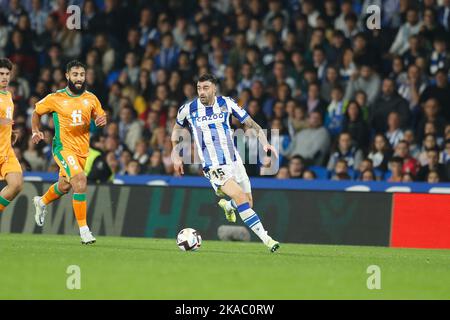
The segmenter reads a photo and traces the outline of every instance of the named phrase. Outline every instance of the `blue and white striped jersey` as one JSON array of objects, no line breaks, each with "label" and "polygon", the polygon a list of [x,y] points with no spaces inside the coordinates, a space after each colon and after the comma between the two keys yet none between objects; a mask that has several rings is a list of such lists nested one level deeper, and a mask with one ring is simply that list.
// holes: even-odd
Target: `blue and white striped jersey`
[{"label": "blue and white striped jersey", "polygon": [[189,125],[195,141],[204,170],[210,167],[215,167],[226,164],[230,164],[240,158],[238,153],[234,146],[232,132],[230,124],[230,116],[233,115],[242,123],[250,116],[245,110],[240,108],[232,98],[219,96],[215,100],[213,106],[204,106],[198,98],[182,106],[178,111],[177,117],[176,121],[178,125],[185,127]]}]

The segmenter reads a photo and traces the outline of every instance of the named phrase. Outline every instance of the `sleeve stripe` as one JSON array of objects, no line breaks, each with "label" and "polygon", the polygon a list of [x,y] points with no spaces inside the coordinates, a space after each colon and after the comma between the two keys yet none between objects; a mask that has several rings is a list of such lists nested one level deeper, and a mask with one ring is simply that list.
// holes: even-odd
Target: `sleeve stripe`
[{"label": "sleeve stripe", "polygon": [[240,119],[241,123],[245,121],[249,116],[249,114],[247,113]]}]

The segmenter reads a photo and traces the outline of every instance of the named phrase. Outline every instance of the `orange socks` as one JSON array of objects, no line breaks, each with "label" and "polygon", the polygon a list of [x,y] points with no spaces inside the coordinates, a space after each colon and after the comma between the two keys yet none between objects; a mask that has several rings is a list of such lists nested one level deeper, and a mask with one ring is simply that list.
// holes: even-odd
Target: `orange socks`
[{"label": "orange socks", "polygon": [[2,213],[5,208],[10,204],[10,201],[1,196],[0,197],[0,213]]},{"label": "orange socks", "polygon": [[43,204],[46,205],[58,199],[65,194],[61,192],[60,192],[58,188],[58,183],[55,183],[49,188],[47,192],[43,195],[41,199]]},{"label": "orange socks", "polygon": [[76,219],[80,228],[87,225],[86,219],[87,213],[87,209],[86,194],[84,193],[74,193],[73,196],[73,207]]},{"label": "orange socks", "polygon": [[[73,193],[73,207],[75,216],[77,221],[80,228],[87,225],[86,218],[87,214],[86,193]],[[47,205],[52,202],[58,199],[65,194],[58,190],[58,183],[54,183],[42,197],[41,200],[44,205]],[[0,197],[0,211],[2,210],[1,207],[2,202]]]}]

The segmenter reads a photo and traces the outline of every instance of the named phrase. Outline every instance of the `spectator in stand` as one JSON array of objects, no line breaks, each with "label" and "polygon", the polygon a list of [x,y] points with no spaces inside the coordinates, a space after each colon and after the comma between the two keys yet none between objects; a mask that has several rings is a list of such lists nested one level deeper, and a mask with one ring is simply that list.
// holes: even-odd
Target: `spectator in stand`
[{"label": "spectator in stand", "polygon": [[294,109],[292,113],[292,117],[291,115],[289,115],[288,122],[288,126],[290,134],[292,137],[298,132],[308,127],[308,122],[306,114],[306,107],[303,105],[295,103],[295,105]]},{"label": "spectator in stand", "polygon": [[449,163],[450,161],[450,139],[447,139],[444,144],[444,147],[442,152],[441,153],[441,157],[439,162],[445,165]]},{"label": "spectator in stand", "polygon": [[372,65],[364,64],[359,67],[358,72],[354,73],[349,82],[346,91],[345,96],[345,100],[351,100],[355,98],[355,95],[358,90],[361,90],[365,92],[367,96],[367,104],[370,106],[375,103],[379,95],[381,83],[381,80],[378,74],[373,70]]},{"label": "spectator in stand", "polygon": [[377,134],[374,139],[368,158],[372,160],[373,162],[374,169],[378,169],[384,172],[386,172],[388,168],[388,163],[392,155],[391,147],[386,137],[382,134]]},{"label": "spectator in stand", "polygon": [[425,136],[425,137],[422,144],[422,148],[418,158],[420,165],[423,166],[427,164],[428,162],[428,156],[427,154],[429,150],[434,150],[438,149],[438,146],[436,137],[432,134],[429,134]]},{"label": "spectator in stand", "polygon": [[404,173],[402,177],[402,181],[400,182],[404,182],[408,183],[416,181],[415,180],[414,176],[413,175],[409,173]]},{"label": "spectator in stand", "polygon": [[23,158],[28,162],[31,167],[32,172],[33,171],[45,171],[46,169],[46,162],[42,154],[41,150],[37,145],[33,143],[31,139],[29,140],[28,141],[28,147],[23,154]]},{"label": "spectator in stand", "polygon": [[332,138],[336,137],[343,129],[343,124],[345,116],[344,115],[347,104],[343,99],[344,94],[343,93],[343,89],[339,86],[337,86],[332,88],[331,95],[331,101],[326,110],[325,117],[325,126],[329,131]]},{"label": "spectator in stand", "polygon": [[142,135],[142,126],[139,120],[136,119],[136,115],[134,110],[130,107],[125,107],[120,111],[119,132],[119,136],[121,140],[125,142],[126,146],[132,151],[134,151],[136,143]]},{"label": "spectator in stand", "polygon": [[409,102],[409,107],[414,116],[417,112],[419,107],[420,96],[424,91],[426,87],[426,81],[422,75],[421,76],[420,70],[416,65],[411,64],[408,68],[406,79],[400,83],[398,90],[399,95]]},{"label": "spectator in stand", "polygon": [[388,180],[388,182],[402,182],[403,170],[403,159],[395,156],[390,159],[389,164],[390,176]]},{"label": "spectator in stand", "polygon": [[335,164],[335,165],[332,172],[331,173],[331,180],[351,180],[351,178],[348,172],[348,167],[347,163],[345,159],[339,159]]},{"label": "spectator in stand", "polygon": [[374,181],[376,180],[376,176],[374,172],[375,171],[370,170],[366,170],[361,173],[361,181]]},{"label": "spectator in stand", "polygon": [[369,108],[367,105],[367,96],[365,92],[361,90],[358,90],[355,95],[355,99],[354,100],[358,103],[361,108],[362,113],[364,121],[367,122],[368,122],[369,118]]},{"label": "spectator in stand", "polygon": [[409,43],[408,41],[409,37],[415,35],[419,33],[423,23],[419,19],[419,15],[416,9],[411,7],[407,10],[406,17],[406,22],[402,25],[398,31],[395,39],[389,51],[392,55],[393,54],[401,55],[407,51],[409,47]]},{"label": "spectator in stand", "polygon": [[403,130],[401,130],[400,125],[400,116],[398,112],[394,111],[393,111],[389,113],[387,121],[388,123],[388,128],[385,134],[392,148],[395,148],[399,141],[403,140],[404,136]]},{"label": "spectator in stand", "polygon": [[314,171],[310,170],[305,170],[303,174],[303,179],[306,180],[316,180],[317,178],[316,173],[315,175]]},{"label": "spectator in stand", "polygon": [[151,155],[150,158],[147,169],[147,173],[150,174],[166,174],[165,169],[162,160],[162,156],[161,151],[157,150],[154,150]]},{"label": "spectator in stand", "polygon": [[435,171],[439,177],[439,181],[446,182],[447,180],[447,168],[443,164],[439,163],[439,149],[431,149],[426,152],[427,156],[427,164],[420,167],[416,178],[420,181],[427,181],[428,174],[433,171]]},{"label": "spectator in stand", "polygon": [[135,176],[140,174],[141,170],[140,165],[138,161],[133,159],[127,164],[125,175]]},{"label": "spectator in stand", "polygon": [[398,86],[405,82],[407,77],[406,73],[404,69],[405,69],[403,58],[400,56],[394,56],[392,60],[392,70],[388,77],[394,80],[397,86]]},{"label": "spectator in stand", "polygon": [[142,139],[138,141],[137,141],[134,154],[133,155],[133,159],[138,161],[139,163],[143,168],[145,171],[145,166],[147,163],[149,158],[147,145],[146,140]]},{"label": "spectator in stand", "polygon": [[289,161],[288,167],[289,177],[292,178],[302,178],[305,168],[304,160],[301,156],[297,155],[294,155]]},{"label": "spectator in stand", "polygon": [[281,167],[280,167],[275,177],[277,179],[289,179],[290,177],[289,171],[288,167],[284,166],[283,166]]},{"label": "spectator in stand", "polygon": [[326,75],[324,80],[321,84],[320,97],[325,101],[330,101],[332,100],[332,96],[331,96],[333,88],[340,87],[343,91],[343,89],[340,82],[339,75],[339,71],[337,67],[333,66],[328,66],[326,70]]},{"label": "spectator in stand", "polygon": [[327,167],[327,169],[331,171],[335,166],[339,159],[346,159],[346,164],[349,169],[357,169],[363,159],[363,155],[362,151],[355,147],[352,143],[352,139],[349,133],[343,132],[338,136],[336,151],[331,154]]},{"label": "spectator in stand", "polygon": [[349,14],[353,12],[353,1],[351,0],[344,0],[341,2],[341,6],[340,8],[341,14],[335,19],[334,24],[335,29],[339,30],[344,31],[346,30],[345,19],[345,17]]},{"label": "spectator in stand", "polygon": [[441,178],[436,170],[430,170],[427,176],[427,183],[437,183],[441,182]]},{"label": "spectator in stand", "polygon": [[360,163],[359,167],[357,168],[356,175],[355,175],[359,181],[360,180],[362,179],[362,173],[366,171],[373,171],[373,162],[371,159],[367,158],[364,158]]},{"label": "spectator in stand", "polygon": [[304,103],[307,106],[308,114],[312,112],[320,112],[322,116],[325,114],[326,106],[326,102],[320,98],[320,87],[319,83],[315,82],[308,84],[308,89],[307,96]]},{"label": "spectator in stand", "polygon": [[395,82],[391,79],[387,78],[383,80],[382,93],[371,109],[371,123],[376,132],[387,132],[388,117],[391,112],[397,112],[400,118],[399,127],[403,129],[410,125],[410,119],[411,117],[408,102],[398,94],[395,88]]},{"label": "spectator in stand", "polygon": [[431,54],[430,62],[430,66],[429,73],[434,76],[439,69],[448,69],[450,66],[450,55],[447,51],[447,45],[446,40],[443,36],[443,34],[439,34],[438,36],[434,38],[433,43],[433,50]]},{"label": "spectator in stand", "polygon": [[420,103],[425,102],[432,98],[437,99],[439,106],[442,106],[442,116],[446,119],[447,123],[450,122],[450,85],[448,81],[448,71],[444,69],[439,69],[436,73],[434,79],[435,84],[428,86],[423,93],[420,98]]},{"label": "spectator in stand", "polygon": [[369,139],[369,131],[366,123],[363,118],[363,114],[360,105],[354,99],[348,103],[345,113],[343,121],[342,130],[344,132],[348,132],[352,138],[353,144],[358,148],[362,149],[363,151],[367,151],[367,147]]},{"label": "spectator in stand", "polygon": [[423,111],[420,118],[421,118],[417,126],[417,140],[422,141],[426,133],[425,128],[426,124],[430,122],[434,123],[436,131],[436,135],[442,137],[443,135],[446,122],[445,118],[440,114],[441,108],[437,99],[431,98],[424,102]]},{"label": "spectator in stand", "polygon": [[412,129],[408,129],[404,131],[404,140],[408,143],[409,147],[409,152],[412,158],[419,159],[420,149],[415,140],[414,133]]},{"label": "spectator in stand", "polygon": [[313,65],[317,72],[318,81],[323,82],[325,79],[327,71],[328,63],[326,59],[326,55],[325,51],[322,47],[318,46],[316,46],[313,50]]},{"label": "spectator in stand", "polygon": [[411,173],[414,176],[416,176],[418,170],[419,164],[418,160],[412,157],[409,152],[409,145],[407,141],[403,140],[401,140],[397,145],[395,148],[394,156],[399,157],[403,159],[403,163],[402,172],[403,174],[407,173]]},{"label": "spectator in stand", "polygon": [[320,112],[314,111],[308,117],[309,128],[302,130],[295,135],[286,151],[282,152],[284,156],[291,157],[295,155],[299,155],[303,157],[307,163],[314,165],[322,165],[325,159],[329,149],[330,141],[329,135],[326,128],[323,127],[322,122],[322,117]]}]

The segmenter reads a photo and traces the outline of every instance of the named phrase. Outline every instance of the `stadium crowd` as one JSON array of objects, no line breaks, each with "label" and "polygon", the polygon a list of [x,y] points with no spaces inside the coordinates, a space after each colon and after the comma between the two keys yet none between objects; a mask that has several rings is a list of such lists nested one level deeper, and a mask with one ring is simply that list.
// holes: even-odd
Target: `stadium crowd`
[{"label": "stadium crowd", "polygon": [[[15,130],[20,134],[14,149],[25,171],[58,171],[51,153],[53,126],[51,117],[45,118],[45,142],[36,146],[30,140],[30,117],[35,103],[48,94],[66,86],[65,62],[77,58],[87,64],[86,77],[88,89],[98,96],[110,119],[109,126],[99,131],[92,125],[93,147],[98,150],[114,174],[173,174],[170,135],[179,107],[196,96],[196,78],[208,71],[220,79],[220,94],[233,97],[263,128],[279,130],[281,139],[280,171],[274,177],[313,179],[324,173],[326,178],[338,180],[382,180],[395,182],[424,181],[432,183],[450,180],[450,0],[313,0],[155,0],[151,1],[89,0],[0,0],[0,55],[11,59],[15,64],[10,87],[15,105]],[[366,27],[367,7],[376,3],[381,9],[381,29],[370,30]],[[71,15],[65,8],[73,4],[81,7],[81,29],[68,29],[65,24]],[[249,175],[260,175],[265,166],[247,165]],[[195,175],[201,174],[200,165],[192,165],[184,172]]]}]

